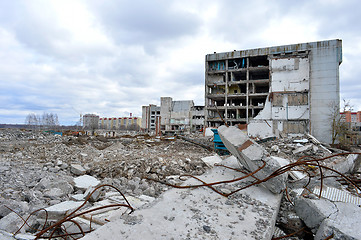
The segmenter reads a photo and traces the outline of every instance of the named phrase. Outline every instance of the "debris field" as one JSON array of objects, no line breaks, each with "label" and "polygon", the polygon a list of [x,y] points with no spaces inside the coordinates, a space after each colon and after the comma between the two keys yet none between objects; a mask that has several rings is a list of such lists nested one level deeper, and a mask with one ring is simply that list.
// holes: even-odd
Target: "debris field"
[{"label": "debris field", "polygon": [[[250,139],[239,129],[219,129],[220,135],[231,155],[219,155],[209,149],[213,147],[212,138],[197,134],[186,136],[187,141],[179,137],[159,137],[133,132],[117,132],[115,137],[106,137],[102,133],[95,136],[60,136],[38,131],[6,129],[0,130],[0,239],[34,239],[39,238],[62,239],[102,239],[104,229],[121,224],[119,232],[129,239],[140,238],[133,231],[149,235],[149,239],[277,239],[290,234],[289,239],[360,239],[361,234],[356,225],[361,219],[359,189],[360,179],[358,149],[352,149],[353,154],[322,143],[310,135],[297,135],[274,139]],[[247,225],[254,225],[254,229],[242,228]],[[223,212],[228,212],[228,218],[221,217]],[[162,223],[163,229],[153,225]],[[173,231],[176,222],[178,231]],[[148,234],[145,229],[151,231],[152,235]],[[271,176],[275,171],[278,175]]]}]

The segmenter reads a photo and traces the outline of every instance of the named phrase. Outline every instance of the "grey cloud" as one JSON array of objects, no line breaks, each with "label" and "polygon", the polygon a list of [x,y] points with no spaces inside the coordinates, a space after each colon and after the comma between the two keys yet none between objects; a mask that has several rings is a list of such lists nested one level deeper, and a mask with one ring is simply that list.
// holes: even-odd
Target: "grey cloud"
[{"label": "grey cloud", "polygon": [[161,0],[155,1],[144,1],[138,0],[130,2],[128,1],[109,1],[93,2],[92,8],[95,14],[98,14],[104,27],[108,30],[109,34],[115,38],[118,42],[123,43],[147,46],[152,45],[156,42],[164,42],[171,39],[176,39],[182,36],[196,34],[199,29],[201,22],[197,15],[186,12],[179,11],[176,9],[172,8],[172,1]]}]

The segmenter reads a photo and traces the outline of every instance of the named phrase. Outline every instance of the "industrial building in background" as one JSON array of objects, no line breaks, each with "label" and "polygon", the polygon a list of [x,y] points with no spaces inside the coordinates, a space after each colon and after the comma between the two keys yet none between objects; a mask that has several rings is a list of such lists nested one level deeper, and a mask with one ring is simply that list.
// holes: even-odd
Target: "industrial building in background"
[{"label": "industrial building in background", "polygon": [[353,112],[349,111],[345,111],[340,113],[341,117],[341,120],[343,129],[341,129],[341,134],[344,134],[344,136],[340,136],[342,137],[346,144],[361,144],[361,111]]},{"label": "industrial building in background", "polygon": [[148,105],[150,106],[142,106],[142,130],[147,131],[155,131],[156,129],[156,125],[158,124],[159,126],[160,122],[160,107],[153,104]]},{"label": "industrial building in background", "polygon": [[142,117],[143,121],[142,125],[145,131],[154,131],[159,134],[161,132],[166,134],[169,133],[177,133],[197,131],[203,129],[204,123],[204,106],[195,106],[193,100],[189,100],[175,101],[170,97],[161,97],[160,102],[160,106],[153,105],[145,106],[142,107]]},{"label": "industrial building in background", "polygon": [[141,128],[141,123],[142,119],[137,117],[133,117],[131,116],[129,117],[112,117],[106,118],[108,117],[100,118],[99,121],[99,127],[100,129],[113,130],[140,130]]},{"label": "industrial building in background", "polygon": [[91,130],[98,129],[99,127],[99,121],[100,117],[98,115],[94,114],[86,114],[84,115],[83,116],[83,128],[86,129]]},{"label": "industrial building in background", "polygon": [[87,130],[103,129],[110,130],[140,130],[141,126],[141,118],[135,117],[129,116],[131,117],[115,117],[105,118],[107,117],[101,118],[95,114],[85,114],[83,117],[83,128]]},{"label": "industrial building in background", "polygon": [[322,141],[330,143],[332,132],[331,116],[332,106],[339,106],[339,66],[342,61],[342,40],[337,40],[324,41],[255,49],[210,54],[206,55],[205,64],[205,126],[210,127],[218,127],[226,122],[228,125],[245,124],[249,135],[262,138],[292,133],[303,133],[308,132]]}]

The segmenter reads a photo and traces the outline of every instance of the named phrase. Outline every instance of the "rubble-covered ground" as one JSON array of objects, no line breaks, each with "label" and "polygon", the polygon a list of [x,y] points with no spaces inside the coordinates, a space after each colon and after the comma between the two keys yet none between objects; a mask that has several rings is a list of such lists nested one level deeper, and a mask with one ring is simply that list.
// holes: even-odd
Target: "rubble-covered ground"
[{"label": "rubble-covered ground", "polygon": [[[205,148],[176,137],[165,137],[159,138],[137,133],[117,133],[116,137],[108,138],[101,135],[95,136],[61,136],[37,131],[0,129],[0,228],[8,232],[14,232],[22,225],[11,224],[7,225],[1,222],[1,219],[10,218],[11,209],[24,216],[38,209],[49,207],[73,199],[75,194],[83,194],[85,190],[80,189],[74,182],[75,177],[86,175],[93,176],[103,184],[113,185],[126,195],[149,201],[156,198],[169,187],[163,184],[145,179],[150,178],[173,183],[177,182],[177,176],[184,174],[199,175],[203,174],[209,167],[201,158],[216,154]],[[329,156],[332,154],[342,152],[319,143],[310,136],[297,136],[288,138],[272,139],[260,143],[271,155],[284,158],[293,163],[304,156],[310,156],[317,159]],[[290,197],[285,196],[282,202],[276,226],[280,228],[285,235],[303,228],[304,224],[295,212],[293,206],[287,199],[295,195],[291,190],[303,187],[308,180],[307,176],[304,180],[290,179],[288,184]],[[212,138],[199,135],[186,136],[203,145],[212,146]],[[324,180],[328,185],[342,189],[350,187],[343,182],[331,177]],[[332,167],[345,161],[345,155],[325,160],[324,163]],[[313,236],[302,231],[292,237],[294,239],[312,239]],[[345,170],[353,179],[359,179],[358,168]],[[320,174],[317,168],[305,165],[304,169],[315,176]],[[320,185],[320,178],[314,177],[309,188]],[[41,223],[33,218],[30,223],[38,227]],[[93,201],[103,200],[104,195]],[[340,166],[341,170],[348,167]]]},{"label": "rubble-covered ground", "polygon": [[[163,180],[166,176],[186,174],[201,175],[206,169],[206,165],[200,158],[211,154],[210,152],[199,146],[172,138],[168,139],[152,138],[147,135],[126,135],[113,138],[83,136],[79,137],[53,135],[36,132],[14,130],[10,131],[2,130],[0,134],[0,182],[2,191],[1,198],[8,200],[20,200],[28,202],[30,208],[40,206],[44,207],[67,198],[72,192],[71,187],[66,188],[64,183],[70,183],[75,174],[72,173],[72,164],[78,164],[85,168],[86,173],[99,179],[104,183],[112,184],[124,192],[139,195],[143,193],[153,197],[158,196],[166,186],[143,180],[144,176]],[[64,188],[61,194],[59,193],[54,196],[48,191],[55,187]]]}]

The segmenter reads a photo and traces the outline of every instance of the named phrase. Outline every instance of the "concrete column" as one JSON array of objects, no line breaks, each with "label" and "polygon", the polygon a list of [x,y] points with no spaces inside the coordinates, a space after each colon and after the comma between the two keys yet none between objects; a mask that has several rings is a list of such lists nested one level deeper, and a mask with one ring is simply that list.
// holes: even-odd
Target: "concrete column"
[{"label": "concrete column", "polygon": [[246,69],[247,67],[246,78],[246,122],[248,125],[249,119],[247,118],[249,118],[248,114],[249,108],[249,58],[247,58],[247,64]]},{"label": "concrete column", "polygon": [[227,115],[228,111],[228,106],[227,108],[228,102],[228,90],[229,92],[228,87],[228,60],[225,60],[226,65],[225,78],[226,83],[225,90],[225,114],[224,119],[227,123],[228,117]]}]

